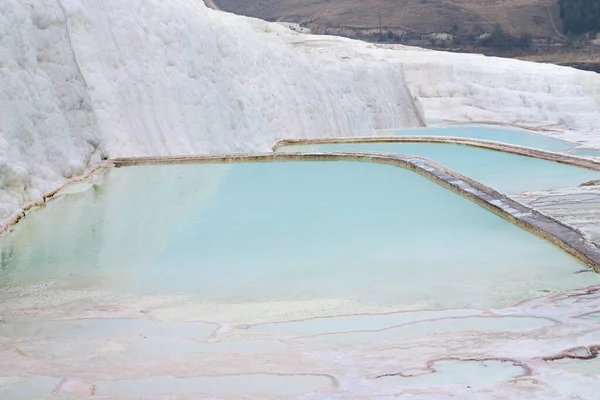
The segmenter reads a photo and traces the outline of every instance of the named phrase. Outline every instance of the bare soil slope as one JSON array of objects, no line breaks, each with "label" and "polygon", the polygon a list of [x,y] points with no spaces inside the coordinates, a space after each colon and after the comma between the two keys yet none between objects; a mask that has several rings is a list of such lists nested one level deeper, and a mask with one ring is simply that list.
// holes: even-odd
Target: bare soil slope
[{"label": "bare soil slope", "polygon": [[404,32],[416,34],[451,32],[461,35],[476,34],[486,31],[490,32],[495,24],[500,24],[507,33],[517,36],[526,35],[536,38],[560,38],[562,28],[557,0],[378,0],[372,1],[358,0],[214,0],[222,10],[274,21],[279,20],[304,23],[316,33],[336,33],[336,29],[344,29],[347,36],[350,30],[379,29],[379,12],[382,12],[382,24],[385,31]]}]

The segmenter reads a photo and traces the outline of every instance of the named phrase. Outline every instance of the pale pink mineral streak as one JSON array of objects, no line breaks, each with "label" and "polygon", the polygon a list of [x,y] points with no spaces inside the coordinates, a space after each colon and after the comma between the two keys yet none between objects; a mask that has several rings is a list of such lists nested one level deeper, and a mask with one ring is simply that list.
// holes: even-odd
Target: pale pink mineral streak
[{"label": "pale pink mineral streak", "polygon": [[79,396],[91,396],[95,394],[96,390],[95,385],[89,383],[77,378],[66,378],[60,383],[54,391],[55,394],[67,393]]}]

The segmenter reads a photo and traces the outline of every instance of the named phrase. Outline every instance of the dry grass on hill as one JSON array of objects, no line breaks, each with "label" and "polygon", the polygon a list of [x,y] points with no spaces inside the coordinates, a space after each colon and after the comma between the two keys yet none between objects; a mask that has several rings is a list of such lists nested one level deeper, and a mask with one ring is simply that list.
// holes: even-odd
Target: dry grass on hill
[{"label": "dry grass on hill", "polygon": [[222,10],[269,20],[282,20],[308,24],[317,34],[332,28],[348,28],[352,29],[379,28],[379,12],[382,11],[382,23],[385,30],[404,31],[416,34],[423,34],[443,32],[456,32],[462,35],[484,31],[490,32],[495,24],[500,24],[507,33],[517,36],[524,35],[541,38],[559,38],[562,27],[556,0],[377,0],[373,1],[359,0],[262,0],[254,1],[242,0],[214,0]]}]

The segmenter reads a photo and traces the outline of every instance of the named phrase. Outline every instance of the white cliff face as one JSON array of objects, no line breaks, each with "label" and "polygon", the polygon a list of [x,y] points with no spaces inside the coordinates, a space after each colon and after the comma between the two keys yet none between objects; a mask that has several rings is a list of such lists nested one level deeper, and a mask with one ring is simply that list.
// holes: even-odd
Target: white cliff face
[{"label": "white cliff face", "polygon": [[442,118],[461,121],[486,121],[524,125],[536,128],[548,128],[562,131],[555,136],[571,140],[575,140],[594,145],[600,145],[600,74],[551,65],[475,55],[432,52],[412,49],[406,53],[402,62],[406,79],[415,96],[421,99],[429,118]]},{"label": "white cliff face", "polygon": [[378,127],[419,126],[420,120],[398,66],[360,60],[344,60],[326,54],[314,56],[292,49],[281,40],[273,30],[292,33],[276,25],[258,32],[248,19],[209,10],[198,0],[115,0],[100,2],[93,0],[62,0],[69,17],[73,46],[87,82],[107,151],[112,156],[160,154],[176,154],[268,150],[276,138],[293,137],[369,134]]},{"label": "white cliff face", "polygon": [[377,45],[340,38],[314,35],[291,39],[297,47],[308,48],[321,53],[368,61],[377,61],[401,66],[403,76],[413,95],[423,108],[425,117],[430,120],[446,120],[458,122],[484,122],[519,125],[540,130],[545,134],[595,147],[600,147],[600,74],[552,65],[479,55],[442,52],[398,45]]},{"label": "white cliff face", "polygon": [[365,59],[376,59],[402,65],[404,77],[414,96],[418,98],[424,109],[426,118],[436,120],[441,119],[463,122],[488,122],[504,124],[514,124],[542,130],[542,133],[596,147],[600,145],[600,74],[552,65],[478,55],[441,52],[402,46],[389,46],[385,48],[376,48],[372,45],[360,44],[353,49]]},{"label": "white cliff face", "polygon": [[[68,42],[64,17],[55,2],[30,0],[31,4],[37,4],[32,9],[26,1],[0,0],[0,218],[5,216],[24,202],[39,198],[43,192],[50,190],[68,178],[80,174],[93,162],[99,160],[98,146],[101,139],[97,129],[91,104]],[[43,3],[43,11],[37,8]]]}]

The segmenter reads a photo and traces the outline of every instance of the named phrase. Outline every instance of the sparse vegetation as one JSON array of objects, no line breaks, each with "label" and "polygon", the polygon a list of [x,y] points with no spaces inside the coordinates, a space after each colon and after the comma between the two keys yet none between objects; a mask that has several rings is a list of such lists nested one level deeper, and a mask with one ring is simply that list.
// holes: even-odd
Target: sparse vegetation
[{"label": "sparse vegetation", "polygon": [[480,45],[488,47],[492,47],[501,49],[522,48],[528,48],[531,44],[531,39],[527,35],[523,35],[519,37],[517,37],[507,34],[502,27],[498,23],[494,27],[493,32],[488,36],[479,41]]},{"label": "sparse vegetation", "polygon": [[600,31],[600,0],[559,0],[561,15],[566,33],[580,34],[590,32],[595,32]]}]

